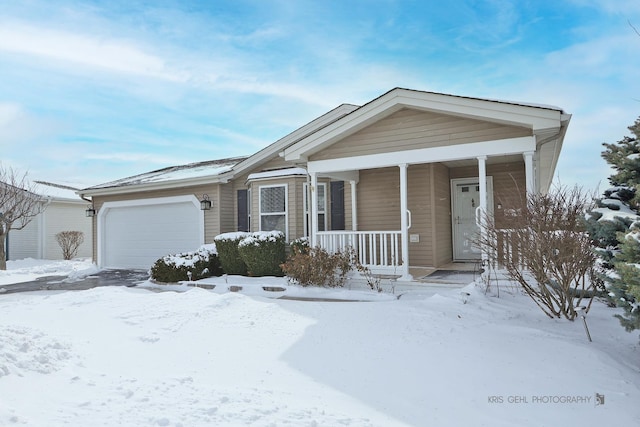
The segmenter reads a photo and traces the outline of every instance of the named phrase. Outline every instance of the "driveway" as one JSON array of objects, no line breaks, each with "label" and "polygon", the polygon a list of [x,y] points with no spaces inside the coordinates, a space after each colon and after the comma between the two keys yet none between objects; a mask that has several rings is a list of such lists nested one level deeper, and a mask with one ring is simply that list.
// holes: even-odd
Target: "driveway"
[{"label": "driveway", "polygon": [[82,279],[70,279],[65,276],[48,276],[39,278],[33,281],[0,286],[0,294],[44,290],[84,290],[101,286],[126,286],[130,287],[145,281],[149,278],[148,271],[142,270],[124,270],[108,269]]}]

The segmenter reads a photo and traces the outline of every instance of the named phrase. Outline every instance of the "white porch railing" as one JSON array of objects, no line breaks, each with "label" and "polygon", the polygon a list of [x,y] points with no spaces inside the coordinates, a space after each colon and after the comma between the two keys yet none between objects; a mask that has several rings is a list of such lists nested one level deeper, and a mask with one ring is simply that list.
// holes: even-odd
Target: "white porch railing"
[{"label": "white porch railing", "polygon": [[362,265],[368,267],[373,273],[401,274],[398,268],[402,263],[401,250],[401,231],[326,231],[317,233],[317,241],[318,245],[329,252],[336,252],[351,247],[355,250],[359,261]]}]

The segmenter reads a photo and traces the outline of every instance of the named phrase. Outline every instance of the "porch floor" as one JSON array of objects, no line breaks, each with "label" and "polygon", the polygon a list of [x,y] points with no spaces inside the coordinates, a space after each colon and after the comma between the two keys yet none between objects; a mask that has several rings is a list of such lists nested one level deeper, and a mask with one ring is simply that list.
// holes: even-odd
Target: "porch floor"
[{"label": "porch floor", "polygon": [[[460,286],[461,285],[466,285],[474,281],[480,277],[480,263],[479,262],[453,262],[442,266],[438,268],[422,267],[410,267],[409,272],[414,279],[410,282],[397,282],[397,285],[406,285],[412,283],[416,285],[427,284],[447,285],[447,284]],[[400,276],[388,275],[374,275],[382,279],[390,279],[397,278]]]},{"label": "porch floor", "polygon": [[410,267],[409,271],[412,276],[414,281],[421,283],[456,284],[461,284],[465,285],[470,283],[480,277],[480,266],[479,262],[453,262],[437,268],[432,268]]}]

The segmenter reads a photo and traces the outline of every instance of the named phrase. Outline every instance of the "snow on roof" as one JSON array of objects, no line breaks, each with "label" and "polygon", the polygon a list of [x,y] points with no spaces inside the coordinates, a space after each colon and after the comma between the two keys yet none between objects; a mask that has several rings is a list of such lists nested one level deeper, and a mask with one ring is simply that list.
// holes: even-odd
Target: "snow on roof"
[{"label": "snow on roof", "polygon": [[99,189],[152,183],[178,181],[194,178],[207,177],[213,177],[231,171],[233,166],[248,158],[246,157],[229,158],[199,162],[183,165],[173,166],[129,177],[87,188],[85,190]]},{"label": "snow on roof", "polygon": [[269,178],[276,177],[288,176],[297,175],[307,175],[307,170],[303,168],[293,167],[295,168],[290,168],[274,170],[250,174],[247,179],[249,180]]},{"label": "snow on roof", "polygon": [[41,196],[51,198],[55,200],[63,200],[80,201],[83,199],[75,192],[81,188],[79,187],[69,185],[53,183],[45,181],[33,181],[33,191]]}]

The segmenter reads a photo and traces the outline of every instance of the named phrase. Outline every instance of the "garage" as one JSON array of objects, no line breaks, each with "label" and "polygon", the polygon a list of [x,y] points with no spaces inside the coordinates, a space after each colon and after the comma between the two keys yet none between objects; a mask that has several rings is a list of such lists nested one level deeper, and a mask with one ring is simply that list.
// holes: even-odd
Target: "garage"
[{"label": "garage", "polygon": [[104,268],[149,269],[155,261],[164,255],[195,250],[203,243],[204,229],[203,215],[196,198],[192,196],[173,197],[105,203],[99,211],[98,224],[99,243],[98,254],[98,264]]}]

